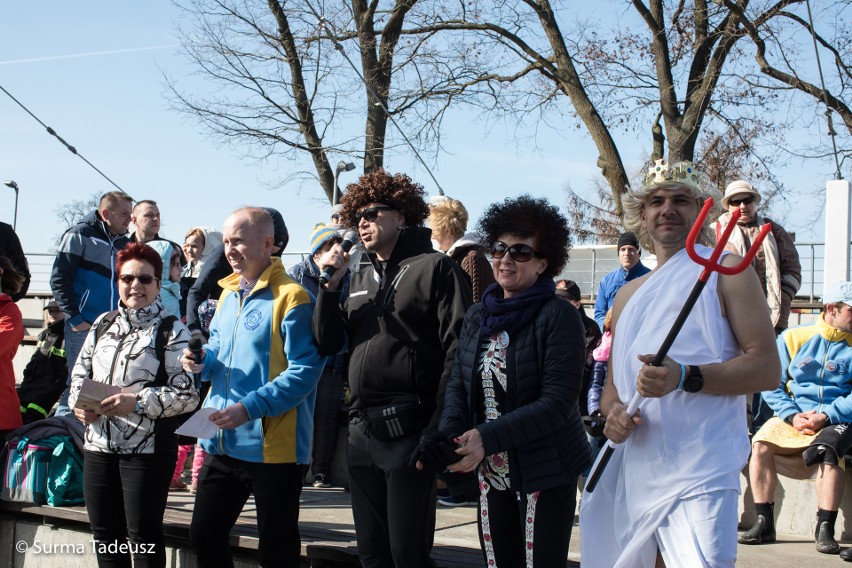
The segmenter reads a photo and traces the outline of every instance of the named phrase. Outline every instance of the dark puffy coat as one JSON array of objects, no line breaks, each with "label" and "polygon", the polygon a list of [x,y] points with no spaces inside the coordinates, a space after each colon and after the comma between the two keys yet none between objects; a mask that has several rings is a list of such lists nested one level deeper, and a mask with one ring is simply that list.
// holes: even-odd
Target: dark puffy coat
[{"label": "dark puffy coat", "polygon": [[479,361],[483,337],[480,330],[480,320],[485,306],[476,303],[466,314],[451,378],[446,390],[440,430],[459,434],[475,426],[481,433],[486,456],[505,450],[509,452],[510,476],[512,489],[526,493],[558,487],[569,483],[592,463],[592,456],[579,415],[578,402],[585,356],[585,332],[577,309],[555,297],[544,304],[535,319],[510,339],[507,357],[508,390],[502,415],[495,420],[475,425]]}]

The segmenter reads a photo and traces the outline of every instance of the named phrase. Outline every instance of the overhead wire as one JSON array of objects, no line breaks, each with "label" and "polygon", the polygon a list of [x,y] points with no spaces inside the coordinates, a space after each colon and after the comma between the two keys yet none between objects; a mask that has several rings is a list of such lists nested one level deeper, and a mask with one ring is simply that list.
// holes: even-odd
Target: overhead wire
[{"label": "overhead wire", "polygon": [[85,157],[79,153],[77,149],[63,138],[51,127],[46,124],[40,119],[21,102],[0,84],[0,89],[43,127],[45,128],[48,133],[53,136],[73,154],[77,156],[93,169],[111,184],[119,190],[124,191],[123,189]]},{"label": "overhead wire", "polygon": [[342,44],[338,41],[334,27],[321,16],[313,6],[310,0],[306,0],[306,4],[313,15],[317,20],[320,27],[328,30],[328,36],[334,47],[348,63],[369,92],[376,100],[375,104],[381,107],[387,117],[411,149],[417,159],[423,166],[437,187],[440,196],[444,196],[445,194],[440,184],[433,173],[412,142],[408,138],[403,130],[386,107],[381,101],[379,95],[366,80],[361,71],[347,55]]}]

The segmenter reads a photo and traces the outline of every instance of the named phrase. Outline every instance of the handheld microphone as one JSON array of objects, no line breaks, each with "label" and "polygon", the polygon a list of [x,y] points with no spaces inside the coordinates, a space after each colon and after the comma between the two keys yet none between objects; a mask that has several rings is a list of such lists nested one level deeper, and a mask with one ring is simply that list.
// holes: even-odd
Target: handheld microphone
[{"label": "handheld microphone", "polygon": [[[341,249],[347,254],[358,241],[358,236],[355,231],[350,230],[344,235],[344,239],[340,244]],[[325,285],[330,279],[337,269],[332,266],[327,266],[321,273],[319,279],[320,285]]]},{"label": "handheld microphone", "polygon": [[[203,343],[200,337],[194,336],[188,341],[188,350],[192,353],[195,363],[200,364],[202,360]],[[200,385],[200,377],[199,373],[194,373],[193,375],[196,386]]]}]

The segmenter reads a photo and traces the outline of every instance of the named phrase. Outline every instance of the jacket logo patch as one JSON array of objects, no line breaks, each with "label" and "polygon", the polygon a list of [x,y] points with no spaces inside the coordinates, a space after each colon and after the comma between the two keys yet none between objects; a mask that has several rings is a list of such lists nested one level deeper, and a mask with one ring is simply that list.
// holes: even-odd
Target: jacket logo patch
[{"label": "jacket logo patch", "polygon": [[353,292],[349,294],[350,297],[354,297],[364,295],[365,295],[369,292],[366,290],[361,290],[363,291]]},{"label": "jacket logo patch", "polygon": [[848,362],[844,359],[839,360],[830,360],[826,362],[825,366],[826,370],[833,373],[836,372],[839,374],[844,375],[846,374],[849,367]]},{"label": "jacket logo patch", "polygon": [[250,311],[245,315],[244,322],[244,328],[249,331],[254,331],[260,326],[262,318],[260,311],[255,309]]}]

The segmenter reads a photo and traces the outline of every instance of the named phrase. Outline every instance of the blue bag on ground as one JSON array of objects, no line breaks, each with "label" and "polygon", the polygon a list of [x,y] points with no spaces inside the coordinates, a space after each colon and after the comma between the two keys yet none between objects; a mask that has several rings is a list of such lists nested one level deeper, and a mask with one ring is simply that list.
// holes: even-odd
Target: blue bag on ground
[{"label": "blue bag on ground", "polygon": [[3,481],[0,496],[3,500],[30,503],[38,505],[48,504],[53,506],[82,504],[83,500],[82,483],[82,457],[69,436],[55,435],[33,441],[26,437],[7,442],[3,464]]}]

